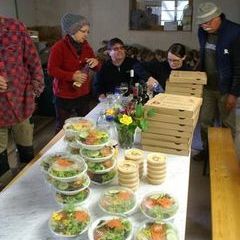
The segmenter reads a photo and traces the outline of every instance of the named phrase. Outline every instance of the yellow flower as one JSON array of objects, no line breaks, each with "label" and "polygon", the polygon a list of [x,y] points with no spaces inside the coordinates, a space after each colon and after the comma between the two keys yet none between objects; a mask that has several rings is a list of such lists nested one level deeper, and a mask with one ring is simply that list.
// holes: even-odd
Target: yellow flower
[{"label": "yellow flower", "polygon": [[56,212],[52,214],[52,219],[55,221],[60,221],[62,219],[62,215],[57,213],[58,212]]},{"label": "yellow flower", "polygon": [[106,115],[111,115],[109,116],[114,115],[115,115],[115,110],[112,108],[110,108],[106,110]]},{"label": "yellow flower", "polygon": [[132,117],[125,114],[119,119],[120,123],[121,123],[128,126],[129,125],[133,122]]}]

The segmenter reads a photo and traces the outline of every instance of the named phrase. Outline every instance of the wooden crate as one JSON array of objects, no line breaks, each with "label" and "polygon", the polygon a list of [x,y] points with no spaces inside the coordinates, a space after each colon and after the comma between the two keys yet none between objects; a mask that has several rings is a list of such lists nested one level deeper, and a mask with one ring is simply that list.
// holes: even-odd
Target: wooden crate
[{"label": "wooden crate", "polygon": [[181,150],[166,148],[162,147],[158,147],[149,145],[144,145],[142,146],[143,150],[147,151],[158,152],[164,153],[177,155],[188,156],[190,152],[190,149],[186,150]]},{"label": "wooden crate", "polygon": [[195,114],[199,109],[202,103],[202,99],[200,98],[183,96],[170,94],[164,94],[166,93],[162,94],[159,94],[155,96],[155,97],[151,99],[145,104],[145,108],[147,109],[152,108],[159,114],[172,115],[182,117],[193,117]]},{"label": "wooden crate", "polygon": [[170,82],[181,83],[190,83],[203,84],[203,85],[207,84],[207,76],[205,72],[193,71],[182,71],[172,70],[170,76],[169,75],[169,80]]},{"label": "wooden crate", "polygon": [[163,141],[166,141],[178,143],[185,143],[190,144],[191,140],[191,138],[179,136],[171,136],[162,134],[158,134],[146,132],[142,132],[141,138],[142,137],[144,139],[151,139]]}]

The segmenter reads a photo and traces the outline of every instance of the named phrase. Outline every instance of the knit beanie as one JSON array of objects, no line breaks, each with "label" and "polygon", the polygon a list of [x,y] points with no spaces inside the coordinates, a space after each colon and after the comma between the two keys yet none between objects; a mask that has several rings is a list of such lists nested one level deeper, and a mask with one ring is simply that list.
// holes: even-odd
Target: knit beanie
[{"label": "knit beanie", "polygon": [[67,34],[72,35],[76,33],[78,31],[84,26],[86,25],[90,25],[87,19],[84,17],[80,15],[69,13],[67,13],[62,17],[61,22],[62,31],[66,33]]}]

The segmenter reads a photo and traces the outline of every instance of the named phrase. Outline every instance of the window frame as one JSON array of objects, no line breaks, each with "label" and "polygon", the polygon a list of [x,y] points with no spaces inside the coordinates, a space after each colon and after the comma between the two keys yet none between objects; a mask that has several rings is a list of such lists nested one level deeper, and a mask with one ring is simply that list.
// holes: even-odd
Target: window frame
[{"label": "window frame", "polygon": [[[182,31],[191,32],[193,28],[192,26],[193,22],[193,0],[151,0],[130,0],[129,3],[129,30],[142,30],[171,31]],[[177,21],[177,27],[173,29],[169,29],[169,30],[164,27],[164,25],[161,25],[162,19],[158,19],[158,24],[147,26],[140,27],[132,25],[132,15],[133,11],[142,11],[143,15],[147,10],[147,8],[152,8],[156,7],[161,9],[162,3],[164,1],[173,1],[175,2],[174,6],[175,4],[174,10],[168,10],[165,12],[170,11],[174,11],[174,17],[175,21],[171,22],[173,23]],[[177,12],[178,12],[177,8],[178,2],[182,2],[180,1],[186,1],[190,2],[188,4],[190,9],[190,13],[187,17],[190,24],[188,24],[184,27],[183,25],[179,25],[179,21],[181,21],[182,20],[177,20],[178,15]],[[141,8],[138,8],[138,4],[142,4]],[[158,17],[161,17],[161,14],[158,14]],[[153,15],[155,15],[154,12],[153,10]]]}]

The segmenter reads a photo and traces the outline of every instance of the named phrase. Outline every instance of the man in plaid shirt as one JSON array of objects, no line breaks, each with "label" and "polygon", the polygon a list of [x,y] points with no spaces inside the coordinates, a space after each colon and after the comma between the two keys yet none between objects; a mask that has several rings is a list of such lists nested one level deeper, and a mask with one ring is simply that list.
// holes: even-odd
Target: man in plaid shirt
[{"label": "man in plaid shirt", "polygon": [[30,161],[33,157],[33,125],[30,120],[35,108],[35,97],[40,95],[44,88],[44,79],[39,56],[35,47],[23,23],[11,18],[0,17],[0,176],[10,169],[9,168],[7,153],[8,135],[9,130],[12,132],[19,154],[20,161],[25,163]]}]

